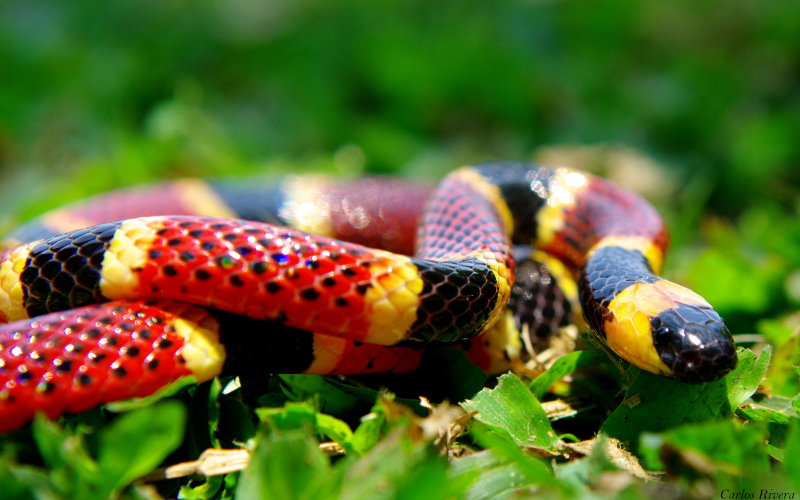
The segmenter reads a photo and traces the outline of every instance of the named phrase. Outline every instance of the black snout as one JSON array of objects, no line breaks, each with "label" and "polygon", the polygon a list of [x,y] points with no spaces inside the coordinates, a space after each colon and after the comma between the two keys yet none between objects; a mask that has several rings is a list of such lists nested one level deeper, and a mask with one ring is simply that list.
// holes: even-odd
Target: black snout
[{"label": "black snout", "polygon": [[693,383],[708,382],[721,378],[736,367],[738,359],[733,339],[724,322],[712,307],[681,305],[678,307],[664,311],[651,320],[651,327],[654,343],[662,361],[673,371],[673,377],[678,380]]}]

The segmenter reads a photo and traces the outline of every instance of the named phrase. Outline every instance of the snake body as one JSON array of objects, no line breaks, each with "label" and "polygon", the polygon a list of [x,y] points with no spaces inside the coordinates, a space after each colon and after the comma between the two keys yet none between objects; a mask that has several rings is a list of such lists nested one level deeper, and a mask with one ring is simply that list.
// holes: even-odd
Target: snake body
[{"label": "snake body", "polygon": [[[239,187],[184,181],[113,195],[50,213],[8,236],[8,249],[0,260],[0,343],[0,432],[17,428],[40,410],[52,418],[115,400],[146,395],[184,376],[206,381],[221,373],[228,351],[259,351],[264,372],[349,373],[413,371],[419,364],[422,346],[467,343],[497,323],[515,285],[514,244],[530,244],[557,257],[580,277],[580,302],[588,324],[610,349],[642,369],[687,382],[713,381],[733,369],[737,360],[733,341],[721,318],[701,296],[657,276],[669,241],[662,220],[648,202],[608,181],[568,169],[552,169],[535,164],[494,163],[456,169],[434,189],[373,179],[339,186],[318,178],[296,179],[279,188]],[[560,321],[565,308],[550,302],[532,316]],[[407,257],[414,245],[413,229],[419,220],[415,257]],[[362,243],[398,252],[369,248]]]}]

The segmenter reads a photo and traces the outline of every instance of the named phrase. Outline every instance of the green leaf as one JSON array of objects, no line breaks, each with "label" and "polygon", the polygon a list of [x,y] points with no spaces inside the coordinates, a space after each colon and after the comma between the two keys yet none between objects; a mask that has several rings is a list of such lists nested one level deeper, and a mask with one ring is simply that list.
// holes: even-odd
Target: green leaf
[{"label": "green leaf", "polygon": [[793,483],[796,488],[800,489],[800,422],[793,420],[790,425],[790,429],[788,437],[785,444],[783,465],[785,474]]},{"label": "green leaf", "polygon": [[617,466],[612,463],[608,455],[608,441],[602,434],[597,440],[593,450],[589,455],[582,458],[574,459],[568,462],[554,465],[554,472],[557,478],[579,488],[596,483],[604,472],[612,472],[621,470]]},{"label": "green leaf", "polygon": [[757,405],[759,407],[768,408],[788,415],[797,417],[798,415],[792,406],[793,400],[787,397],[771,395],[767,396],[766,394],[756,393],[753,396],[742,402],[742,405],[753,404]]},{"label": "green leaf", "polygon": [[759,407],[752,404],[736,410],[736,416],[745,420],[765,422],[769,431],[770,444],[777,447],[782,447],[786,438],[790,425],[791,421],[800,421],[797,417],[793,417],[769,408]]},{"label": "green leaf", "polygon": [[149,396],[112,402],[105,405],[106,409],[114,413],[121,413],[126,412],[152,405],[161,400],[168,397],[173,396],[182,390],[196,384],[196,382],[193,376],[185,376],[162,388],[155,393]]},{"label": "green leaf", "polygon": [[28,487],[17,478],[11,468],[12,460],[10,454],[4,453],[0,455],[0,492],[3,492],[3,500],[34,500],[34,495],[32,489]]},{"label": "green leaf", "polygon": [[413,441],[407,437],[407,429],[399,426],[373,448],[369,453],[348,465],[340,498],[342,500],[379,499],[419,499],[442,500],[460,497],[467,485],[465,481],[447,481],[447,459],[440,455],[427,444]]},{"label": "green leaf", "polygon": [[66,443],[70,438],[63,429],[54,422],[50,421],[43,414],[37,414],[32,425],[33,436],[35,440],[40,453],[46,465],[50,468],[59,468],[73,461],[74,456],[64,455],[70,453],[70,450],[77,448],[74,446],[67,446]]},{"label": "green leaf", "polygon": [[[466,488],[467,482],[454,480],[448,481],[447,476],[448,464],[447,460],[441,459],[429,453],[426,460],[404,474],[401,480],[397,481],[396,493],[391,498],[398,500],[448,500],[459,497]],[[394,459],[388,457],[383,460],[390,461]]]},{"label": "green leaf", "polygon": [[222,384],[218,377],[198,385],[193,388],[191,399],[188,424],[187,450],[190,458],[198,458],[203,451],[210,448],[219,448],[220,444],[216,434],[219,421],[219,399],[222,389]]},{"label": "green leaf", "polygon": [[382,437],[389,434],[392,430],[399,427],[407,428],[411,421],[408,415],[396,410],[403,409],[394,405],[396,400],[393,394],[387,393],[373,405],[371,412],[361,417],[360,423],[350,440],[344,443],[348,452],[352,451],[360,455],[364,455],[375,447]]},{"label": "green leaf", "polygon": [[199,485],[185,485],[180,488],[179,498],[182,500],[214,500],[218,495],[220,490],[223,486],[225,476],[212,476],[206,478],[205,482]]},{"label": "green leaf", "polygon": [[768,367],[771,349],[765,348],[757,360],[753,352],[744,348],[738,351],[739,361],[736,369],[723,378],[714,382],[697,384],[688,384],[652,374],[645,371],[640,371],[625,395],[624,403],[617,408],[601,427],[601,433],[631,444],[632,450],[636,451],[639,435],[643,432],[657,432],[666,430],[688,422],[701,422],[724,416],[730,416],[738,406],[755,392]]},{"label": "green leaf", "polygon": [[[332,377],[328,377],[324,379],[325,383],[344,393],[354,396],[360,400],[375,404],[383,393],[380,391],[358,387],[344,383]],[[416,399],[409,399],[399,398],[395,396],[392,401],[404,404],[412,409],[416,413],[421,416],[427,416],[428,410],[420,405],[420,401]]]},{"label": "green leaf", "polygon": [[[764,441],[766,429],[760,425],[740,426],[728,420],[683,426],[660,434],[645,433],[642,437],[641,444],[641,452],[650,467],[664,468],[662,459],[666,458],[673,468],[689,479],[693,477],[698,463],[704,463],[703,473],[714,475],[717,487],[722,488],[726,485],[740,487],[753,487],[765,479],[771,471]],[[694,459],[688,461],[682,458],[687,456]]]},{"label": "green leaf", "polygon": [[578,351],[563,356],[557,360],[549,369],[534,380],[530,385],[530,389],[537,399],[541,400],[553,383],[574,372],[579,369],[601,363],[608,360],[607,355],[600,351]]},{"label": "green leaf", "polygon": [[373,411],[362,417],[359,425],[349,442],[349,444],[358,454],[363,455],[373,448],[379,441],[383,433],[384,427],[386,420],[384,413],[377,408],[373,408]]},{"label": "green leaf", "polygon": [[[736,370],[724,378],[728,389],[728,397],[731,409],[734,409],[753,394],[758,388],[768,369],[772,353],[772,346],[767,345],[760,354],[757,361],[751,370],[743,372],[738,365]],[[739,363],[743,363],[741,352],[740,353]]]},{"label": "green leaf", "polygon": [[40,453],[51,472],[54,484],[64,492],[79,491],[98,473],[98,465],[88,453],[83,445],[80,435],[71,435],[55,423],[46,419],[44,415],[38,414],[33,423],[33,435]]},{"label": "green leaf", "polygon": [[[3,494],[3,500],[27,500],[35,498],[37,500],[54,500],[62,498],[68,498],[68,495],[61,494],[53,483],[52,479],[46,475],[44,470],[28,466],[15,466],[11,468],[10,464],[0,464],[0,490]],[[79,492],[82,490],[74,490]]]},{"label": "green leaf", "polygon": [[324,435],[342,444],[349,440],[354,435],[349,426],[344,422],[328,415],[317,412],[309,403],[295,403],[289,402],[282,408],[265,408],[257,409],[256,412],[261,420],[268,422],[277,429],[282,431],[302,428],[308,426],[312,427],[316,433]]},{"label": "green leaf", "polygon": [[[286,396],[293,401],[300,402],[312,399],[317,400],[319,409],[327,413],[337,415],[348,414],[359,403],[360,399],[351,393],[340,389],[338,385],[330,383],[331,378],[317,375],[301,375],[283,374],[278,377],[283,383],[281,388]],[[348,384],[340,384],[345,386]]]},{"label": "green leaf", "polygon": [[250,463],[240,476],[236,496],[237,500],[304,500],[337,498],[341,480],[340,475],[331,468],[328,458],[319,451],[317,442],[302,429],[260,435]]},{"label": "green leaf", "polygon": [[711,302],[724,315],[736,311],[743,311],[756,314],[763,312],[769,307],[770,284],[779,270],[763,265],[758,265],[753,259],[740,249],[741,244],[737,243],[735,250],[723,250],[713,247],[707,248],[697,259],[692,266],[690,280],[691,288]]},{"label": "green leaf", "polygon": [[552,449],[557,448],[560,442],[552,428],[545,412],[540,403],[518,378],[510,373],[500,377],[495,389],[484,389],[471,400],[464,401],[461,405],[466,411],[478,411],[476,419],[482,422],[492,429],[508,436],[517,444]]},{"label": "green leaf", "polygon": [[120,489],[157,466],[180,445],[184,435],[185,415],[184,407],[176,401],[165,401],[157,404],[124,414],[102,430],[99,436],[98,462],[100,469],[98,483],[104,485],[109,492]]},{"label": "green leaf", "polygon": [[230,395],[222,394],[218,395],[219,415],[219,421],[216,427],[219,441],[224,441],[223,447],[230,447],[237,443],[244,443],[255,436],[256,432],[255,420],[251,412],[245,404]]},{"label": "green leaf", "polygon": [[497,498],[506,498],[523,497],[532,494],[535,490],[536,484],[528,479],[522,472],[518,464],[503,460],[490,450],[485,450],[456,460],[453,462],[448,475],[450,479],[468,479],[471,483],[463,498],[467,500],[487,500]]}]

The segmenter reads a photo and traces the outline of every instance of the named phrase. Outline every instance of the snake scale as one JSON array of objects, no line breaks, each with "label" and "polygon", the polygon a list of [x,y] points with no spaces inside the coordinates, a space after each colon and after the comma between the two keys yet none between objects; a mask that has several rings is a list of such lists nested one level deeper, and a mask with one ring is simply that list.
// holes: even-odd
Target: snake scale
[{"label": "snake scale", "polygon": [[578,278],[577,294],[587,325],[611,350],[641,369],[686,382],[712,381],[731,371],[738,363],[733,340],[720,316],[700,295],[658,277],[669,239],[657,210],[639,196],[601,178],[573,170],[526,163],[496,162],[455,169],[435,188],[377,178],[344,183],[317,177],[295,177],[273,186],[183,180],[112,193],[45,214],[8,235],[0,262],[0,407],[0,432],[16,429],[41,411],[51,418],[117,400],[148,395],[185,376],[201,382],[219,375],[230,351],[246,352],[261,371],[272,373],[354,374],[386,371],[411,372],[419,365],[423,346],[458,344],[487,371],[489,356],[474,339],[496,325],[509,301],[538,328],[557,328],[570,303],[543,278],[520,292],[531,263],[518,257],[521,273],[517,273],[513,245],[531,245],[556,258]]}]

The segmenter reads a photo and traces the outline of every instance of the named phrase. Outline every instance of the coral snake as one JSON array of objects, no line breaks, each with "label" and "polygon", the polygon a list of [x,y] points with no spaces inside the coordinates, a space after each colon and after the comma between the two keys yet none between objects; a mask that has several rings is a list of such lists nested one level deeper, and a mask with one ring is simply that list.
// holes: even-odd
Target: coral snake
[{"label": "coral snake", "polygon": [[519,312],[540,327],[557,327],[570,303],[554,291],[552,278],[531,280],[530,260],[520,260],[521,278],[515,288],[514,244],[531,244],[557,258],[580,279],[576,292],[587,324],[610,349],[639,368],[686,382],[709,381],[721,377],[737,365],[734,343],[722,319],[700,295],[657,276],[668,242],[664,224],[654,208],[638,196],[606,180],[564,168],[551,169],[540,165],[502,162],[459,168],[433,189],[415,184],[378,178],[339,183],[320,177],[294,177],[274,186],[184,180],[115,192],[49,213],[15,230],[6,240],[7,251],[0,258],[0,340],[0,432],[16,429],[41,411],[51,418],[124,398],[145,396],[187,375],[199,382],[218,376],[228,355],[240,353],[262,372],[340,374],[413,371],[419,364],[423,345],[466,344],[472,360],[489,370],[490,359],[472,339],[497,324],[511,295]]}]

